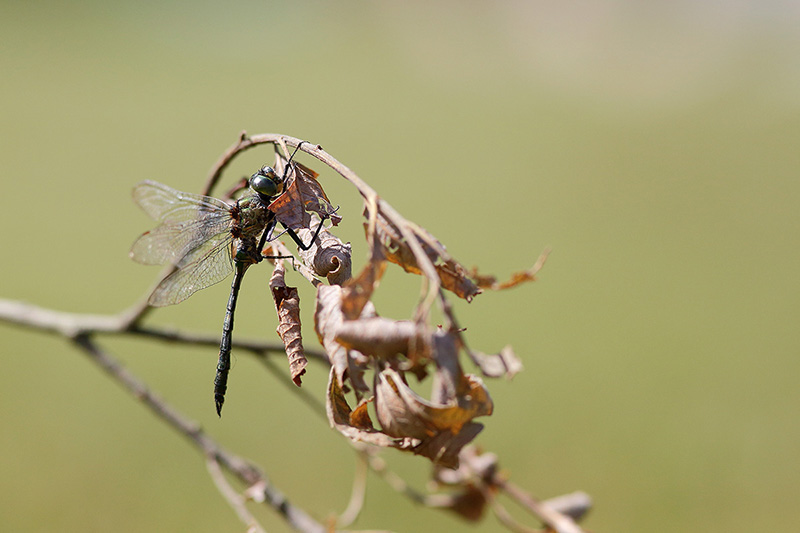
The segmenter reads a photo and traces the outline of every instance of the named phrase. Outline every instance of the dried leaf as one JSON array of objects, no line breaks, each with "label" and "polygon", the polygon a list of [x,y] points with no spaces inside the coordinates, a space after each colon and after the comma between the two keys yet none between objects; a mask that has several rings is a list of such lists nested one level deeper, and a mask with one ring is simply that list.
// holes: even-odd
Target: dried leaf
[{"label": "dried leaf", "polygon": [[480,423],[470,422],[462,427],[458,433],[454,434],[449,431],[443,431],[427,439],[425,439],[411,450],[415,455],[421,455],[430,459],[437,465],[449,468],[457,468],[459,465],[459,454],[463,447],[470,443],[482,430],[484,426]]},{"label": "dried leaf", "polygon": [[462,425],[476,417],[492,415],[493,409],[493,402],[485,386],[480,378],[471,374],[465,374],[462,384],[466,390],[457,397],[456,401],[457,405],[439,411],[432,421],[437,427],[458,430]]},{"label": "dried leaf", "polygon": [[452,402],[445,404],[435,403],[424,399],[410,389],[398,372],[391,368],[387,368],[376,374],[375,393],[375,403],[378,420],[385,432],[392,436],[422,438],[446,430],[454,434],[459,433],[464,425],[470,422],[473,418],[491,414],[493,405],[487,391],[479,378],[469,375],[464,376],[467,392]]},{"label": "dried leaf", "polygon": [[[344,376],[348,369],[349,364],[347,350],[335,340],[336,333],[343,320],[340,307],[341,295],[341,287],[318,285],[316,295],[314,317],[314,324],[318,339],[329,358],[331,366],[335,373],[339,387],[343,384]],[[361,390],[369,390],[368,386],[364,384]]]},{"label": "dried leaf", "polygon": [[[326,229],[322,229],[316,239],[308,250],[299,250],[298,252],[305,265],[312,269],[315,275],[326,278],[331,285],[341,285],[351,279],[351,247],[349,243],[344,243]],[[295,231],[303,242],[308,242],[315,232],[309,228],[301,228]]]},{"label": "dried leaf", "polygon": [[436,367],[430,400],[438,404],[448,405],[459,402],[462,398],[469,394],[469,388],[459,361],[459,340],[455,333],[450,332],[439,329],[435,333],[432,340],[434,349],[433,357]]},{"label": "dried leaf", "polygon": [[297,162],[292,162],[294,172],[303,203],[306,210],[316,212],[322,218],[328,218],[334,226],[338,225],[341,221],[342,217],[336,214],[336,210],[331,204],[321,185],[317,179],[319,174],[307,167]]},{"label": "dried leaf", "polygon": [[374,387],[376,416],[385,434],[395,437],[409,437],[416,438],[421,440],[430,437],[436,433],[435,429],[427,418],[421,415],[421,411],[427,407],[424,400],[409,389],[398,372],[389,367],[380,373],[376,373]]},{"label": "dried leaf", "polygon": [[335,339],[338,343],[347,348],[357,350],[363,354],[384,358],[397,354],[408,355],[413,346],[417,357],[428,352],[430,334],[428,328],[411,321],[397,321],[381,317],[372,317],[355,320],[344,320],[337,329]]},{"label": "dried leaf", "polygon": [[285,225],[295,230],[301,228],[308,227],[312,220],[310,214],[305,211],[303,202],[296,181],[292,181],[285,189],[283,193],[271,202],[268,207],[270,211],[274,212],[278,220]]},{"label": "dried leaf", "polygon": [[341,386],[332,367],[329,377],[326,410],[331,426],[345,436],[356,442],[364,442],[383,447],[393,447],[398,448],[403,446],[403,442],[391,438],[383,433],[376,430],[364,427],[363,412],[354,415],[348,404]]},{"label": "dried leaf", "polygon": [[[481,518],[487,503],[487,495],[497,491],[495,480],[498,467],[496,454],[488,453],[478,453],[474,445],[468,445],[463,448],[459,454],[459,466],[455,469],[450,469],[435,467],[433,477],[435,482],[442,485],[460,488],[459,492],[450,495],[451,497],[438,506],[450,510],[468,520],[475,521]],[[482,485],[482,489],[477,486]]]},{"label": "dried leaf", "polygon": [[[343,385],[345,373],[349,376],[351,384],[359,391],[369,391],[369,387],[363,380],[363,373],[369,360],[356,352],[349,354],[347,349],[337,341],[336,337],[344,319],[341,309],[342,288],[334,285],[328,286],[320,284],[317,288],[314,317],[315,330],[319,340],[329,358],[331,365],[335,372],[339,385]],[[375,316],[374,307],[370,302],[362,312],[362,317],[366,319]]]},{"label": "dried leaf", "polygon": [[[409,272],[422,275],[416,256],[405,241],[401,233],[393,223],[386,219],[382,213],[378,212],[375,225],[376,241],[380,243],[383,248],[384,254],[387,259],[399,265]],[[434,237],[426,232],[428,239],[420,239],[418,232],[414,232],[420,245],[430,261],[434,264],[440,257],[440,251],[444,251],[444,246]],[[368,221],[364,223],[365,231],[368,231]],[[421,228],[414,228],[421,232],[426,231]],[[428,244],[425,240],[430,240],[433,244]],[[363,215],[367,216],[366,209]]]},{"label": "dried leaf", "polygon": [[[375,398],[377,417],[391,420],[381,431],[374,429],[367,410],[367,401],[362,400],[355,411],[350,408],[336,374],[336,370],[332,367],[330,372],[326,408],[331,425],[345,436],[356,442],[364,442],[383,447],[391,447],[427,457],[439,465],[450,468],[456,468],[459,463],[458,455],[461,449],[472,440],[483,429],[483,425],[471,422],[462,425],[455,431],[448,429],[440,431],[432,430],[427,426],[430,421],[408,407],[407,394],[392,386],[398,383],[398,373],[393,380],[383,380],[382,403]],[[376,392],[380,389],[376,385]]]},{"label": "dried leaf", "polygon": [[433,479],[440,484],[450,486],[463,486],[478,479],[488,486],[492,485],[499,467],[497,456],[490,452],[481,452],[474,444],[464,447],[459,456],[460,462],[458,469],[448,469],[434,468]]},{"label": "dried leaf", "polygon": [[434,265],[438,273],[443,287],[469,302],[477,295],[483,291],[474,284],[465,268],[454,260],[450,260],[442,264]]},{"label": "dried leaf", "polygon": [[443,420],[445,415],[453,416],[452,422],[453,426],[478,416],[490,415],[493,410],[493,403],[482,381],[476,376],[463,373],[458,356],[459,340],[455,333],[439,330],[434,335],[433,340],[434,350],[433,357],[436,367],[431,397],[431,401],[444,405],[457,405],[459,409],[449,412],[443,412]]},{"label": "dried leaf", "polygon": [[342,310],[345,317],[350,320],[357,319],[366,304],[371,298],[385,272],[386,262],[382,247],[371,228],[377,222],[377,201],[373,199],[365,201],[365,213],[368,219],[365,225],[367,229],[367,239],[370,249],[369,258],[363,269],[355,279],[351,279],[344,287],[342,302]]},{"label": "dried leaf", "polygon": [[291,378],[297,386],[301,386],[301,377],[306,371],[307,360],[304,354],[300,320],[299,295],[296,287],[286,287],[284,279],[284,269],[281,263],[277,263],[269,283],[279,318],[277,331],[284,344],[289,363]]},{"label": "dried leaf", "polygon": [[488,503],[484,492],[474,485],[470,484],[465,486],[461,491],[453,495],[448,499],[446,509],[451,511],[457,514],[466,520],[476,522],[482,519],[487,503]]},{"label": "dried leaf", "polygon": [[506,346],[498,354],[485,354],[480,352],[470,351],[469,353],[471,358],[480,369],[483,374],[488,377],[505,377],[509,379],[522,370],[523,367],[521,362],[514,352],[511,346]]},{"label": "dried leaf", "polygon": [[468,275],[475,281],[478,287],[490,290],[502,290],[515,287],[520,284],[531,281],[536,281],[536,275],[544,264],[549,254],[550,250],[545,250],[540,256],[532,267],[526,270],[512,273],[510,279],[504,282],[498,282],[496,277],[492,275],[483,275],[479,274],[477,268],[473,267]]},{"label": "dried leaf", "polygon": [[[294,230],[311,227],[311,213],[317,213],[321,219],[329,218],[334,226],[341,222],[341,216],[337,215],[334,209],[316,178],[318,174],[312,170],[294,161],[289,166],[289,171],[287,177],[288,184],[283,193],[270,203],[269,209],[275,213],[279,221]],[[286,161],[279,157],[275,172],[282,173]]]},{"label": "dried leaf", "polygon": [[371,397],[370,399],[362,399],[351,413],[349,419],[350,425],[357,428],[374,431],[374,427],[370,418],[368,408],[368,404],[372,401]]},{"label": "dried leaf", "polygon": [[575,521],[581,520],[592,507],[592,501],[590,496],[586,493],[581,491],[571,493],[547,499],[541,502],[545,506],[556,512],[566,515]]},{"label": "dried leaf", "polygon": [[356,411],[351,410],[336,376],[333,367],[329,375],[328,392],[326,403],[326,409],[329,421],[332,427],[348,438],[355,442],[361,442],[383,447],[388,447],[415,453],[415,447],[421,443],[419,439],[401,438],[395,439],[383,432],[372,428],[371,421],[367,422],[364,417],[367,416],[366,403],[362,401]]},{"label": "dried leaf", "polygon": [[[432,235],[421,227],[409,223],[409,226],[425,254],[434,266],[439,277],[442,287],[469,301],[475,296],[482,290],[472,282],[466,269],[447,254],[444,246]],[[396,226],[379,213],[377,217],[375,228],[377,241],[382,245],[386,259],[400,266],[407,272],[422,275],[423,272],[419,265],[418,260]],[[369,230],[366,222],[365,229]]]},{"label": "dried leaf", "polygon": [[344,292],[342,298],[342,310],[346,318],[351,320],[357,318],[361,313],[364,307],[370,300],[374,291],[377,287],[385,271],[386,264],[381,255],[378,259],[371,258],[364,267],[357,277],[350,280],[344,285]]}]

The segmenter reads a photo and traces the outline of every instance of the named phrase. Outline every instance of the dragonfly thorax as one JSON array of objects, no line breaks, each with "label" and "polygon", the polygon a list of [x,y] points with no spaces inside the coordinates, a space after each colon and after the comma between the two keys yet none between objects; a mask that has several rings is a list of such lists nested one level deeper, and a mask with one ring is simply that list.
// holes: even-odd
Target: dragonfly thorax
[{"label": "dragonfly thorax", "polygon": [[284,182],[275,172],[270,166],[264,166],[251,176],[249,180],[249,185],[252,190],[262,196],[270,198],[278,195],[283,192]]}]

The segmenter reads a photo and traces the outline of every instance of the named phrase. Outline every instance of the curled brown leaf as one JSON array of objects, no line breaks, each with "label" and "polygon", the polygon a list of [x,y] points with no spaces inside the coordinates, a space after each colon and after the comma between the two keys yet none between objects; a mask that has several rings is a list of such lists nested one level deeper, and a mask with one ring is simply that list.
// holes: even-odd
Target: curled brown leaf
[{"label": "curled brown leaf", "polygon": [[322,218],[330,219],[334,226],[338,225],[342,219],[340,215],[336,214],[336,210],[331,204],[321,185],[318,180],[318,173],[303,165],[296,162],[292,162],[293,169],[298,188],[306,211],[311,212],[315,212]]},{"label": "curled brown leaf", "polygon": [[492,485],[499,468],[497,455],[490,452],[482,452],[476,445],[468,445],[462,450],[459,457],[460,463],[458,469],[448,469],[434,468],[433,479],[439,484],[449,486],[462,486],[479,480],[486,485]]},{"label": "curled brown leaf", "polygon": [[378,421],[386,434],[395,437],[410,437],[418,439],[424,439],[436,434],[436,430],[422,412],[426,407],[425,401],[410,389],[405,383],[401,375],[390,367],[379,373],[376,373],[374,386],[375,398],[375,408]]},{"label": "curled brown leaf", "polygon": [[544,264],[550,252],[549,248],[543,252],[531,268],[513,273],[507,281],[499,282],[495,276],[491,275],[481,275],[474,266],[468,275],[473,279],[479,288],[490,290],[503,290],[515,287],[523,283],[531,281],[536,281],[536,275],[540,270]]},{"label": "curled brown leaf", "polygon": [[446,499],[435,506],[446,509],[455,513],[464,519],[473,522],[481,520],[485,511],[488,502],[484,492],[479,487],[470,484],[465,486],[461,490],[454,494],[448,494]]},{"label": "curled brown leaf", "polygon": [[429,345],[428,339],[430,335],[427,327],[411,321],[397,321],[381,317],[373,317],[356,320],[345,320],[338,327],[335,338],[338,343],[349,349],[357,350],[365,355],[380,357],[387,357],[399,354],[408,355],[413,348],[417,357],[426,353]]},{"label": "curled brown leaf", "polygon": [[499,491],[494,481],[498,468],[497,455],[490,453],[480,453],[474,445],[466,445],[459,454],[459,466],[455,469],[442,468],[438,466],[434,467],[433,480],[438,484],[450,487],[456,488],[457,492],[448,494],[449,498],[436,505],[441,508],[446,508],[468,520],[475,521],[481,518],[488,502],[487,497]]},{"label": "curled brown leaf", "polygon": [[480,423],[470,422],[462,427],[460,431],[454,434],[449,431],[442,431],[429,438],[423,440],[411,449],[414,454],[423,456],[429,458],[434,464],[448,468],[457,468],[459,464],[459,454],[463,447],[470,443],[483,429],[484,426]]},{"label": "curled brown leaf", "polygon": [[278,262],[269,283],[270,288],[275,304],[279,320],[277,331],[284,344],[289,363],[291,378],[297,386],[301,386],[301,377],[306,371],[307,360],[304,353],[300,320],[299,297],[297,288],[286,286],[284,278],[285,271],[282,262]]},{"label": "curled brown leaf", "polygon": [[[341,220],[341,216],[337,215],[317,179],[318,174],[312,170],[296,162],[292,161],[289,165],[287,176],[288,185],[282,194],[273,200],[268,209],[275,213],[279,221],[294,230],[311,227],[311,213],[317,213],[320,219],[330,219],[333,225],[337,225]],[[276,172],[282,175],[287,160],[277,155]]]},{"label": "curled brown leaf", "polygon": [[348,438],[356,442],[364,442],[378,446],[399,448],[403,446],[402,442],[374,429],[371,429],[371,421],[367,425],[368,415],[365,407],[359,412],[354,415],[348,403],[343,390],[335,373],[335,369],[331,368],[328,385],[328,392],[326,400],[326,410],[330,424],[335,429]]},{"label": "curled brown leaf", "polygon": [[[426,230],[407,221],[407,225],[419,243],[425,255],[435,268],[443,288],[468,301],[481,292],[480,288],[473,283],[466,269],[446,253],[445,246]],[[375,225],[376,239],[381,245],[386,259],[400,266],[407,272],[423,275],[423,271],[419,264],[419,260],[403,237],[398,228],[379,211]],[[365,222],[365,230],[369,231],[369,225]]]},{"label": "curled brown leaf", "polygon": [[439,404],[426,400],[411,390],[399,372],[391,368],[386,368],[375,376],[375,407],[378,421],[386,434],[396,437],[410,437],[421,441],[413,446],[414,453],[426,456],[438,463],[448,466],[458,465],[457,455],[461,448],[472,440],[484,427],[480,424],[470,422],[473,418],[491,413],[491,400],[479,380],[475,380],[473,376],[466,376],[470,394],[461,399],[447,404]]},{"label": "curled brown leaf", "polygon": [[[369,360],[358,352],[350,353],[348,349],[336,340],[337,335],[344,321],[344,317],[341,310],[342,287],[334,285],[327,286],[322,284],[317,287],[315,303],[314,321],[315,329],[320,343],[327,354],[340,386],[344,384],[345,374],[350,378],[350,382],[356,390],[360,392],[369,391],[369,386],[363,381],[363,374]],[[362,318],[367,319],[375,316],[374,307],[370,301],[362,311]]]},{"label": "curled brown leaf", "polygon": [[368,301],[369,302],[385,271],[386,263],[381,247],[377,244],[372,246],[371,252],[369,260],[357,277],[350,280],[344,285],[344,291],[342,297],[342,310],[345,317],[350,320],[356,319],[361,313]]},{"label": "curled brown leaf", "polygon": [[372,431],[375,429],[369,415],[368,406],[372,399],[365,399],[360,400],[355,409],[350,413],[349,420],[351,426]]},{"label": "curled brown leaf", "polygon": [[514,352],[511,346],[506,346],[498,354],[486,354],[470,350],[469,353],[471,358],[480,369],[483,374],[488,377],[505,377],[509,379],[522,370],[523,368],[521,361]]},{"label": "curled brown leaf", "polygon": [[[322,229],[319,233],[318,238],[313,242],[308,250],[299,250],[298,252],[304,264],[311,268],[315,275],[326,278],[331,285],[341,285],[351,279],[351,247],[349,243],[344,243],[326,229]],[[304,243],[309,241],[315,232],[309,228],[302,228],[295,231]]]}]

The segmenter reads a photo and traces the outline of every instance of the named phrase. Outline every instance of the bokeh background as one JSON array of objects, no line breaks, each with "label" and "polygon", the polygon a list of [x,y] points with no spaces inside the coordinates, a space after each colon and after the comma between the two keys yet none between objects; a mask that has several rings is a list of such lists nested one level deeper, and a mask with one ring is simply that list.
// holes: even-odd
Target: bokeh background
[{"label": "bokeh background", "polygon": [[[473,347],[491,353],[511,343],[527,368],[512,381],[489,382],[496,408],[476,442],[497,454],[513,480],[542,498],[585,489],[596,503],[584,526],[595,531],[790,531],[800,523],[800,386],[800,293],[800,10],[796,1],[745,1],[605,2],[286,3],[282,2],[3,2],[0,20],[0,219],[3,227],[0,296],[67,311],[114,314],[140,298],[158,271],[128,261],[128,246],[152,224],[130,201],[130,189],[141,179],[155,179],[180,189],[198,191],[210,167],[241,131],[283,133],[316,142],[355,171],[403,214],[435,233],[463,263],[503,277],[531,265],[546,246],[554,250],[537,283],[455,304]],[[61,339],[0,324],[3,372],[0,393],[0,530],[16,531],[241,531],[243,527],[209,480],[202,457]],[[134,339],[105,338],[102,345],[224,445],[259,463],[290,499],[320,519],[345,509],[355,461],[348,445],[286,387],[285,370],[272,375],[246,354],[236,354],[226,415],[218,421],[210,398],[216,350],[168,346]],[[475,530],[455,517],[417,507],[371,475],[366,507],[356,527],[408,531]],[[154,323],[216,334],[220,327],[228,290],[227,281],[149,318]],[[237,314],[236,336],[276,339],[265,268],[248,274]],[[366,257],[357,193],[342,178],[323,170],[322,182],[346,219],[339,236],[352,242],[357,265]],[[405,319],[415,303],[420,280],[391,267],[376,299],[382,315]],[[424,460],[388,452],[389,464],[421,489],[430,470]],[[230,169],[227,184],[272,159],[270,148],[251,151]],[[312,365],[305,388],[322,402],[325,370]],[[312,292],[302,289],[308,346],[316,344],[311,325]],[[269,531],[288,529],[272,512],[254,508]],[[502,531],[490,515],[476,529]]]}]

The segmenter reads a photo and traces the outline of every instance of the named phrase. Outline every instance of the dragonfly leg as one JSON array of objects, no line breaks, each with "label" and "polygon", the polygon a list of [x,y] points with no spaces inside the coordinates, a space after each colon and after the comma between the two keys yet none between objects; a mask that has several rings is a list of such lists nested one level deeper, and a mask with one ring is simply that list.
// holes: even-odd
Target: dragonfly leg
[{"label": "dragonfly leg", "polygon": [[227,387],[227,381],[230,368],[230,358],[234,317],[238,294],[244,274],[249,264],[237,262],[234,278],[232,283],[230,295],[226,310],[220,347],[220,351],[214,383],[214,394],[217,414],[221,417],[221,412]]},{"label": "dragonfly leg", "polygon": [[[286,162],[283,174],[281,178],[285,183],[289,170],[291,163],[295,155],[302,145],[308,142],[303,140],[304,141],[300,141]],[[277,153],[277,145],[275,145],[276,151]],[[284,144],[283,146],[284,150],[286,147]],[[287,152],[284,152],[284,156]]]},{"label": "dragonfly leg", "polygon": [[317,238],[324,224],[325,217],[320,220],[320,222],[317,227],[313,236],[307,245],[303,243],[299,236],[290,228],[285,225],[285,231],[295,242],[300,249],[304,251],[310,249],[314,242]]},{"label": "dragonfly leg", "polygon": [[294,267],[294,257],[290,255],[285,256],[283,255],[272,255],[264,256],[263,252],[266,242],[270,242],[275,239],[279,238],[282,233],[276,237],[272,236],[278,220],[273,218],[264,231],[261,238],[257,249],[259,254],[258,261],[265,259],[291,259]]},{"label": "dragonfly leg", "polygon": [[257,252],[259,255],[262,254],[264,248],[267,242],[271,242],[273,240],[272,235],[277,223],[277,219],[273,216],[267,225],[259,241]]}]

